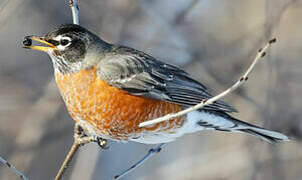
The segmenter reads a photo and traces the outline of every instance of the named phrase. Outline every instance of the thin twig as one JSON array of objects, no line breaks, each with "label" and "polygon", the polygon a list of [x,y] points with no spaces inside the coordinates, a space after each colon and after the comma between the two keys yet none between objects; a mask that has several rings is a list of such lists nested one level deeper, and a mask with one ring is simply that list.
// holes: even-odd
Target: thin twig
[{"label": "thin twig", "polygon": [[[286,11],[291,5],[295,3],[295,0],[283,1],[279,3],[278,8],[271,5],[275,2],[267,0],[266,3],[266,11],[265,32],[265,37],[271,37],[274,32],[279,30],[276,27],[280,25],[280,22]],[[266,98],[265,103],[263,107],[259,109],[261,113],[260,113],[265,120],[263,126],[267,128],[271,126],[272,120],[276,121],[272,115],[272,108],[274,99],[273,90],[275,90],[274,84],[271,83],[274,81],[269,81],[266,88]],[[261,164],[262,156],[265,144],[255,144],[256,142],[251,146],[257,146],[257,148],[249,149],[250,155],[253,155],[250,160],[253,166],[253,168],[250,173],[250,176],[246,179],[251,180],[255,179],[259,172],[263,167],[259,164]],[[269,80],[273,78],[273,70],[276,70],[276,61],[272,61],[269,55],[268,62],[267,79]],[[275,163],[271,163],[274,165],[273,168],[276,167],[279,169],[276,171],[276,178],[277,176],[281,179],[284,179],[283,175],[282,168],[279,167],[280,163],[279,162],[278,167]],[[279,157],[274,154],[276,149],[269,148],[272,152],[271,155],[277,158]],[[269,161],[274,162],[274,158]],[[285,106],[289,109],[291,108]],[[278,80],[281,78],[277,78]],[[249,144],[251,143],[247,142]]]},{"label": "thin twig", "polygon": [[55,178],[55,180],[60,180],[68,167],[75,154],[78,150],[80,146],[84,145],[91,142],[97,142],[103,149],[106,148],[107,142],[107,141],[102,139],[95,136],[85,136],[85,133],[83,129],[80,125],[80,124],[75,123],[74,134],[74,142],[71,148],[59,170]]},{"label": "thin twig", "polygon": [[232,86],[223,92],[209,99],[205,99],[200,103],[196,105],[179,112],[174,114],[168,114],[162,117],[152,120],[144,122],[139,124],[139,127],[143,127],[161,122],[165,121],[185,115],[190,112],[197,110],[207,105],[211,104],[227,95],[239,87],[245,82],[248,80],[248,76],[255,66],[259,59],[265,56],[266,52],[265,52],[268,47],[273,43],[277,40],[276,39],[272,39],[266,44],[264,48],[259,49],[259,50],[254,60],[243,76]]},{"label": "thin twig", "polygon": [[68,167],[69,164],[77,151],[80,146],[77,141],[74,141],[74,142],[72,146],[63,163],[55,178],[55,180],[60,180],[62,177],[64,173]]},{"label": "thin twig", "polygon": [[74,142],[71,148],[59,170],[55,178],[55,180],[60,180],[67,169],[76,152],[77,152],[80,146],[87,144],[91,142],[97,142],[99,146],[103,149],[107,149],[107,141],[104,139],[100,138],[96,136],[88,136],[86,135],[84,130],[80,124],[76,123],[74,127]]},{"label": "thin twig", "polygon": [[10,163],[0,156],[0,162],[4,164],[5,166],[9,168],[22,179],[25,180],[29,180],[29,178],[28,178],[14,166],[10,164]]},{"label": "thin twig", "polygon": [[165,144],[166,143],[162,143],[160,144],[155,148],[150,149],[147,154],[136,163],[129,168],[122,172],[121,174],[114,176],[114,179],[119,179],[128,174],[132,171],[134,170],[141,165],[147,160],[153,156],[151,155],[155,155],[155,153],[159,153],[162,149],[162,148]]},{"label": "thin twig", "polygon": [[73,23],[79,25],[79,9],[77,0],[68,0],[68,3],[71,8],[73,20]]}]

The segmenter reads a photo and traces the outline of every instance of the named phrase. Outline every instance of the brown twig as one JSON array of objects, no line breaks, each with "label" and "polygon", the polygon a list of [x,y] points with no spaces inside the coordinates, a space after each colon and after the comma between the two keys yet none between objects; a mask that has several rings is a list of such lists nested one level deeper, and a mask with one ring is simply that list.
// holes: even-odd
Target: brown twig
[{"label": "brown twig", "polygon": [[[278,7],[272,6],[275,2],[267,0],[266,3],[266,11],[265,32],[265,37],[271,37],[273,33],[276,33],[276,28],[279,24],[286,11],[292,4],[296,2],[296,0],[292,0],[282,1]],[[268,128],[272,125],[272,120],[276,121],[279,118],[274,118],[272,112],[274,98],[275,99],[273,91],[278,87],[274,87],[274,81],[268,81],[266,92],[266,98],[264,106],[260,109],[259,109],[264,120],[264,127]],[[261,146],[263,148],[257,148],[249,150],[251,156],[251,163],[253,164],[253,168],[248,179],[251,180],[255,179],[259,171],[262,167],[259,165],[261,160],[261,156],[264,152],[263,151],[265,144],[261,144],[256,147]],[[268,62],[267,79],[270,80],[273,78],[274,73],[280,74],[276,70],[277,67],[276,62],[271,59],[271,56],[268,56]],[[277,168],[275,176],[284,179],[283,174],[283,169],[278,166],[280,166],[280,162],[276,163],[272,163],[274,168]],[[279,156],[275,154],[277,152],[274,147],[270,147],[272,157],[275,157],[276,159],[272,158],[271,162],[272,161],[279,161]],[[255,147],[255,144],[251,144],[247,142],[249,144]],[[280,78],[276,78],[279,80],[280,82]]]},{"label": "brown twig", "polygon": [[80,146],[81,145],[76,142],[78,141],[74,141],[73,145],[72,146],[63,163],[55,178],[55,180],[60,180],[62,177],[67,168],[68,168],[69,164],[77,151],[79,148]]},{"label": "brown twig", "polygon": [[107,147],[107,141],[103,139],[99,138],[95,136],[86,136],[85,132],[81,125],[77,123],[75,124],[74,133],[74,142],[71,148],[59,170],[55,178],[55,180],[60,180],[67,169],[76,152],[78,151],[79,147],[88,143],[93,142],[97,142],[101,148],[106,149]]}]

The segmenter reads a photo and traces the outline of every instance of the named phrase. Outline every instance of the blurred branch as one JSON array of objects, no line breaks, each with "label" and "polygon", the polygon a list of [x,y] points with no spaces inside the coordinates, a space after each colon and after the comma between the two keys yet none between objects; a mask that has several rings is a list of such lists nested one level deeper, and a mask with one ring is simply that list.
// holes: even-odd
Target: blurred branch
[{"label": "blurred branch", "polygon": [[29,180],[27,177],[14,166],[12,165],[7,161],[0,156],[0,162],[4,164],[5,166],[9,168],[17,175],[22,179],[25,180]]},{"label": "blurred branch", "polygon": [[224,97],[230,93],[235,90],[248,80],[248,76],[255,66],[256,64],[259,60],[260,59],[265,56],[266,52],[265,52],[268,47],[273,43],[274,43],[276,39],[271,39],[264,47],[264,48],[259,49],[259,50],[254,60],[243,76],[232,86],[223,92],[209,99],[205,99],[200,103],[196,105],[184,110],[174,114],[169,114],[159,118],[141,123],[140,123],[139,127],[143,127],[161,122],[166,121],[170,119],[176,118],[184,115],[190,112],[194,111],[203,107],[210,104],[215,103],[215,101],[216,101]]},{"label": "blurred branch", "polygon": [[270,37],[272,34],[275,28],[276,27],[278,26],[282,17],[284,13],[288,8],[291,5],[297,2],[297,0],[266,0],[266,20],[265,24],[266,28],[266,38]]},{"label": "blurred branch", "polygon": [[8,0],[4,2],[2,2],[2,6],[0,8],[0,28],[3,28],[6,23],[9,22],[11,17],[13,17],[13,15],[11,14],[15,13],[16,9],[25,1],[19,0]]},{"label": "blurred branch", "polygon": [[[19,166],[23,166],[25,168],[29,168],[30,164],[34,157],[33,153],[29,151],[23,149],[25,148],[34,146],[39,143],[43,136],[45,131],[44,130],[45,125],[47,122],[48,118],[54,116],[61,104],[58,98],[56,88],[55,82],[53,79],[44,90],[44,95],[38,100],[27,114],[23,121],[28,122],[23,125],[22,129],[16,138],[16,151],[13,152],[11,156],[12,157],[10,161]],[[11,179],[5,175],[2,179]]]},{"label": "blurred branch", "polygon": [[[251,146],[247,146],[239,143],[240,144],[230,144],[221,146],[217,146],[213,149],[204,153],[195,154],[194,157],[190,156],[183,156],[179,158],[173,159],[174,163],[167,163],[160,168],[157,172],[159,174],[169,174],[175,173],[175,178],[173,179],[179,180],[188,179],[188,174],[190,179],[221,180],[248,179],[245,175],[251,169],[249,161],[251,160],[249,158]],[[298,160],[302,159],[302,154],[298,152],[300,152],[299,145],[298,145],[281,156],[282,161],[291,162],[289,165]],[[266,171],[271,167],[272,156],[262,156],[259,160],[259,165],[260,169],[257,173],[260,174],[260,170]],[[192,166],[192,164],[203,164],[202,171],[200,166]],[[188,169],[188,173],[183,173],[183,169]],[[258,145],[253,147],[259,149]],[[274,148],[278,148],[279,146],[273,146]],[[234,175],[237,175],[237,178],[234,178]],[[260,178],[264,179],[268,180],[268,178]]]},{"label": "blurred branch", "polygon": [[0,7],[0,13],[4,10],[7,5],[9,1],[10,0],[5,0],[7,1],[3,1],[1,6]]},{"label": "blurred branch", "polygon": [[[150,40],[146,42],[143,46],[142,50],[144,51],[153,44],[163,30],[164,28],[168,28],[169,32],[174,32],[173,28],[170,27],[172,26],[176,26],[183,22],[186,16],[200,1],[201,0],[192,0],[190,4],[185,8],[174,18],[173,18],[172,22],[163,22],[161,23],[161,27],[154,32]],[[148,10],[151,8],[145,7],[146,10]],[[162,18],[157,18],[158,20],[162,20]]]},{"label": "blurred branch", "polygon": [[176,24],[178,24],[183,21],[184,21],[184,20],[189,12],[201,1],[199,0],[192,0],[188,7],[183,10],[174,20],[175,25]]},{"label": "blurred branch", "polygon": [[[278,113],[277,117],[274,117],[272,112],[273,110],[273,103],[275,99],[279,99],[280,97],[276,95],[276,89],[278,89],[277,84],[281,84],[272,81],[274,75],[278,76],[280,77],[276,77],[277,81],[281,81],[280,73],[277,68],[278,68],[276,60],[271,59],[271,55],[269,55],[267,63],[268,63],[267,77],[266,100],[261,113],[264,123],[264,127],[271,127],[272,119],[277,123],[280,115]],[[276,28],[280,23],[280,21],[289,6],[296,2],[296,0],[282,0],[278,2],[275,0],[266,0],[265,4],[266,4],[265,38],[271,37],[274,32]],[[279,167],[282,166],[282,162],[280,160],[279,151],[271,147],[270,149],[271,151],[270,155],[273,156],[271,160],[273,165],[272,172],[273,170],[274,177],[278,177],[280,179],[284,179],[284,174],[283,169]],[[250,180],[255,179],[261,167],[259,164],[260,160],[261,148],[258,148],[251,151],[250,155],[255,154],[251,159],[254,168],[251,173],[249,178]],[[285,105],[286,102],[282,101],[283,102],[281,106],[289,108],[289,104]],[[288,81],[288,79],[285,80]]]}]

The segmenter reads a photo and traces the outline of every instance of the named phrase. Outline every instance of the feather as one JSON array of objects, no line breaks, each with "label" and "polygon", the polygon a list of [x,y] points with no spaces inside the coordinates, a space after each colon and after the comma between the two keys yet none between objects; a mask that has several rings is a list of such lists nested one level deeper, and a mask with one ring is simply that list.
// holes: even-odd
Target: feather
[{"label": "feather", "polygon": [[[166,101],[182,105],[182,106],[187,107],[193,106],[201,102],[202,100],[211,98],[212,96],[207,90],[206,86],[193,79],[189,74],[175,66],[161,62],[150,56],[140,51],[128,47],[120,46],[113,46],[111,51],[107,52],[98,65],[98,76],[103,80],[104,80],[112,86],[117,87],[126,91],[130,94],[160,100]],[[207,110],[226,112],[236,112],[236,110],[222,101],[218,101],[213,104],[204,107],[203,109]]]}]

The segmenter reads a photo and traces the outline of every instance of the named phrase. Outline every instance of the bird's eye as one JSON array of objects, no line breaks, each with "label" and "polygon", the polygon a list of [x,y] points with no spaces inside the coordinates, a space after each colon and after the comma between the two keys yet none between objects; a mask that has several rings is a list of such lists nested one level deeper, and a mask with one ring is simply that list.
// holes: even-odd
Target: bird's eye
[{"label": "bird's eye", "polygon": [[60,44],[63,46],[65,46],[69,44],[71,42],[67,39],[62,39],[61,41],[60,39]]}]

